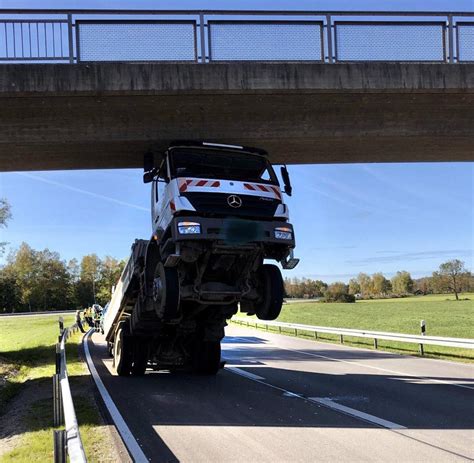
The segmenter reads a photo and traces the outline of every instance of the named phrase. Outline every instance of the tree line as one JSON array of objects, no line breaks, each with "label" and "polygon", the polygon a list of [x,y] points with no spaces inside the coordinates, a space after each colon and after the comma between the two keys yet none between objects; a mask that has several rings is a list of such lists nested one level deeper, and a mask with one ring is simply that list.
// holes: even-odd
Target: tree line
[{"label": "tree line", "polygon": [[363,299],[410,296],[416,294],[432,294],[453,293],[458,300],[461,292],[474,291],[474,276],[465,267],[465,263],[456,259],[441,264],[438,270],[433,272],[431,276],[417,279],[413,279],[408,271],[399,271],[389,280],[380,272],[369,275],[365,273],[359,273],[356,278],[352,278],[349,283],[339,282],[328,284],[322,281],[305,278],[300,279],[296,278],[285,279],[285,289],[287,297],[300,298],[323,298],[328,301],[352,302],[358,299]]},{"label": "tree line", "polygon": [[96,254],[85,255],[80,262],[74,258],[67,262],[61,259],[59,253],[45,249],[41,251],[35,250],[23,242],[18,249],[13,251],[8,255],[6,264],[0,270],[0,312],[43,311],[60,309],[83,308],[96,303],[104,305],[110,300],[112,287],[116,284],[125,265],[125,261],[107,256],[101,260]]}]

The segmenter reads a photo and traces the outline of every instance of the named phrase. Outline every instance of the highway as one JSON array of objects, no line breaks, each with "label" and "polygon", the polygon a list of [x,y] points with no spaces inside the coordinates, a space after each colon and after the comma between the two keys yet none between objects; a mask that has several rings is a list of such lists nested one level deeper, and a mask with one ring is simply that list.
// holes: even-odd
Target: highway
[{"label": "highway", "polygon": [[215,462],[380,461],[391,462],[424,461],[435,462],[470,461],[474,460],[474,365],[412,357],[293,338],[233,325],[227,328],[227,336],[223,342],[223,356],[227,366],[215,377],[149,371],[143,378],[116,377],[102,336],[95,332],[87,341],[94,364],[109,394],[144,453],[149,461]]}]

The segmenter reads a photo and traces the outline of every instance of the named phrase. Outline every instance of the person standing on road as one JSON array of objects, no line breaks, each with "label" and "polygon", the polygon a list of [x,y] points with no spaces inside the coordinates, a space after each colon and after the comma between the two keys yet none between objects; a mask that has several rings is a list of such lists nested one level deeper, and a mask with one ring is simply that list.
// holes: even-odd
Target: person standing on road
[{"label": "person standing on road", "polygon": [[77,310],[75,315],[76,321],[76,323],[82,333],[85,333],[85,331],[82,325],[81,317],[81,313],[80,310]]},{"label": "person standing on road", "polygon": [[93,326],[92,313],[92,309],[93,308],[89,307],[85,309],[85,317],[88,324],[91,329]]}]

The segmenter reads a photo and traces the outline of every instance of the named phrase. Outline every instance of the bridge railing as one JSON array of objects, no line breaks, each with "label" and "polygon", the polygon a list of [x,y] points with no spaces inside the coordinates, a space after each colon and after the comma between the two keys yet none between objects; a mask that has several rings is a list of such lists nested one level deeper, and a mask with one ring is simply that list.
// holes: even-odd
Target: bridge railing
[{"label": "bridge railing", "polygon": [[135,10],[28,10],[0,9],[0,63],[54,62],[65,63],[116,61],[146,62],[163,61],[206,63],[224,61],[295,61],[327,63],[377,61],[460,63],[474,61],[474,12],[336,12],[301,11]]}]

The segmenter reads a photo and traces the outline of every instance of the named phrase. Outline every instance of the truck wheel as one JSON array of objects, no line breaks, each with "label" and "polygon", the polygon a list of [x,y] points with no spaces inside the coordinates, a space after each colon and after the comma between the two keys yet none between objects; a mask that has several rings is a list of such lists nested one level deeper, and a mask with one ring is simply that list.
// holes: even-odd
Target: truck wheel
[{"label": "truck wheel", "polygon": [[122,325],[118,330],[115,337],[114,348],[114,365],[118,375],[121,376],[128,376],[130,373],[132,365],[131,339],[125,332],[125,325]]},{"label": "truck wheel", "polygon": [[270,264],[263,264],[260,270],[261,294],[261,299],[256,306],[255,312],[258,318],[262,320],[275,320],[280,314],[284,296],[284,285],[280,270],[276,265]]},{"label": "truck wheel", "polygon": [[133,361],[131,369],[131,374],[134,376],[143,376],[145,373],[148,361],[148,344],[146,340],[136,338],[134,341],[133,356]]},{"label": "truck wheel", "polygon": [[201,341],[195,354],[195,369],[196,373],[203,375],[216,375],[220,368],[221,362],[221,346],[220,341]]},{"label": "truck wheel", "polygon": [[179,276],[176,268],[165,267],[161,262],[156,265],[153,283],[153,299],[157,316],[165,320],[170,320],[178,318],[180,297],[179,284]]}]

